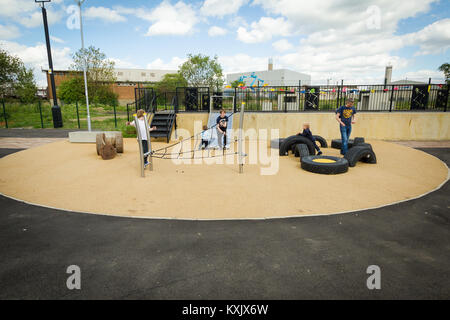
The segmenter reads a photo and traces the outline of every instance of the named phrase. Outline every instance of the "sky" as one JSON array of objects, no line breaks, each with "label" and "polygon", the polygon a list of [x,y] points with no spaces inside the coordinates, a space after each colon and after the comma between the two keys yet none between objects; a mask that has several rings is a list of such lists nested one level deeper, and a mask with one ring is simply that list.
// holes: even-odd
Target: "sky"
[{"label": "sky", "polygon": [[[443,74],[436,69],[443,63],[450,62],[450,0],[319,0],[222,0],[186,1],[168,0],[160,1],[138,0],[86,0],[82,6],[85,45],[98,47],[120,68],[145,68],[177,70],[179,65],[186,61],[188,54],[204,54],[212,57],[217,55],[225,73],[267,70],[268,57],[272,57],[275,69],[285,68],[311,75],[313,83],[322,84],[340,82],[342,78],[345,83],[373,84],[382,82],[384,78],[384,67],[389,64],[393,66],[393,80],[407,79],[425,81],[431,77],[433,82],[443,82]],[[32,0],[0,0],[0,46],[23,60],[27,66],[34,69],[38,85],[46,87],[45,78],[41,70],[48,68],[41,8]],[[46,4],[50,31],[54,70],[68,69],[72,61],[72,56],[81,46],[78,11],[75,0],[53,0]]]}]

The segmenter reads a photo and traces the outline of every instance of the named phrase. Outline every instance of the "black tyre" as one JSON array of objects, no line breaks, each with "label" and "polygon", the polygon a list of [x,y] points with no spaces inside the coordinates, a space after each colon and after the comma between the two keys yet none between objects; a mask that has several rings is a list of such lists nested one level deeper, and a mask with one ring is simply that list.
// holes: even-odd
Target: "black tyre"
[{"label": "black tyre", "polygon": [[[342,140],[340,139],[333,139],[331,144],[331,148],[340,149],[342,148]],[[348,147],[351,148],[353,146],[354,140],[352,139],[350,139],[348,143]]]},{"label": "black tyre", "polygon": [[359,145],[363,143],[365,143],[365,139],[362,137],[355,137],[353,142],[353,146],[355,146]]},{"label": "black tyre", "polygon": [[366,163],[376,164],[377,160],[376,161],[376,156],[372,149],[365,146],[354,146],[354,147],[348,150],[344,157],[348,162],[350,167],[354,167],[358,161],[362,161]]},{"label": "black tyre", "polygon": [[317,142],[319,142],[321,148],[328,148],[327,140],[322,137],[318,135],[313,135],[313,136]]},{"label": "black tyre", "polygon": [[[358,143],[360,144],[356,145],[357,146],[360,147],[366,147],[372,150],[373,150],[372,145],[368,143]],[[354,146],[353,144],[353,147],[355,147],[355,144]]]},{"label": "black tyre", "polygon": [[310,140],[302,136],[298,135],[294,135],[294,136],[287,137],[280,146],[279,153],[280,156],[284,156],[288,155],[288,151],[291,150],[293,145],[298,144],[304,144],[308,147],[310,155],[314,155],[315,153],[315,148],[314,143]]},{"label": "black tyre", "polygon": [[298,144],[293,144],[291,148],[292,154],[295,154],[295,151]]},{"label": "black tyre", "polygon": [[297,144],[296,146],[295,153],[295,157],[298,157],[302,158],[308,156],[309,156],[309,151],[308,147],[304,144]]},{"label": "black tyre", "polygon": [[301,168],[307,171],[315,173],[324,174],[339,174],[344,173],[348,171],[349,164],[347,160],[343,158],[328,156],[309,156],[301,158]]},{"label": "black tyre", "polygon": [[277,139],[273,139],[272,138],[271,143],[270,145],[272,149],[279,149],[280,146],[285,139],[286,138],[281,138]]}]

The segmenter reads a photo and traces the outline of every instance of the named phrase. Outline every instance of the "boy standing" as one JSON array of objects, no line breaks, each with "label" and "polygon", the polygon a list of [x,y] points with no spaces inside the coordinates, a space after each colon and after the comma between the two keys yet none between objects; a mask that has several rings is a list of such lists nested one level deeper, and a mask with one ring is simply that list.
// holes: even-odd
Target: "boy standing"
[{"label": "boy standing", "polygon": [[340,125],[341,138],[342,140],[341,154],[344,155],[348,152],[348,143],[352,129],[352,124],[355,124],[356,122],[355,118],[356,110],[353,106],[355,100],[351,99],[347,99],[346,105],[339,107],[336,111],[336,119]]},{"label": "boy standing", "polygon": [[227,129],[228,117],[226,114],[224,109],[220,109],[220,115],[217,117],[216,122],[217,126],[218,142],[220,148],[225,149],[227,144],[227,138],[226,133]]}]

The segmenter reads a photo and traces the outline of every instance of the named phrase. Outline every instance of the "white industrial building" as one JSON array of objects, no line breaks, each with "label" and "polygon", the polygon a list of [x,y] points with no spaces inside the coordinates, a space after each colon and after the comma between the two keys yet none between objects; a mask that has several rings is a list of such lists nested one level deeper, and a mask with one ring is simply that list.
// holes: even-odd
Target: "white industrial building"
[{"label": "white industrial building", "polygon": [[133,69],[115,68],[114,71],[117,81],[118,82],[156,82],[161,81],[166,74],[172,74],[178,72],[175,70],[169,70],[147,69]]},{"label": "white industrial building", "polygon": [[[263,80],[263,83],[259,82],[260,86],[264,85],[273,86],[289,86],[310,85],[311,83],[311,76],[307,74],[302,73],[286,69],[273,69],[272,59],[269,59],[268,70],[264,71],[245,72],[235,73],[231,73],[227,74],[226,79],[227,84],[229,85],[233,82],[240,79],[242,76],[246,76],[245,85],[250,86],[254,79],[252,75],[256,76],[259,79]],[[258,79],[252,85],[258,85]]]}]

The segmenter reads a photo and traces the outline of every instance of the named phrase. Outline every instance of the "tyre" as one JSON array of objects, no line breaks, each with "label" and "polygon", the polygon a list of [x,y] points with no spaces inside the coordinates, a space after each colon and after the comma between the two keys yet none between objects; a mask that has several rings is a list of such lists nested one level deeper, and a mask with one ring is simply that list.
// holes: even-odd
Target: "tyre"
[{"label": "tyre", "polygon": [[[365,147],[370,149],[373,150],[372,145],[368,143],[360,143],[356,146],[361,147]],[[354,143],[353,146],[354,147],[355,147]]]},{"label": "tyre", "polygon": [[124,150],[123,137],[121,133],[118,133],[116,136],[115,141],[115,146],[118,154],[119,153],[123,153]]},{"label": "tyre", "polygon": [[376,161],[376,156],[372,149],[365,146],[355,146],[348,150],[344,157],[348,162],[350,167],[354,167],[357,163],[358,161],[362,161],[366,163],[376,164],[377,160]]},{"label": "tyre", "polygon": [[100,133],[96,135],[96,147],[97,155],[101,155],[101,149],[104,144],[105,144],[106,140],[105,134],[104,133]]},{"label": "tyre", "polygon": [[365,143],[365,139],[362,137],[355,137],[353,142],[353,146],[359,145],[363,143]]},{"label": "tyre", "polygon": [[313,137],[317,140],[315,141],[319,142],[321,148],[328,148],[328,145],[326,140],[322,137],[318,135],[313,135]]},{"label": "tyre", "polygon": [[[342,140],[340,139],[333,139],[331,144],[331,148],[340,149],[342,148]],[[354,140],[352,139],[350,139],[348,143],[348,147],[351,148],[353,146]]]},{"label": "tyre", "polygon": [[298,135],[294,135],[287,138],[286,138],[280,146],[279,153],[280,156],[284,156],[288,155],[288,151],[291,150],[293,145],[298,144],[304,144],[308,147],[310,155],[315,155],[315,148],[314,143],[310,140],[302,136]]},{"label": "tyre", "polygon": [[295,151],[298,144],[293,144],[291,148],[292,154],[295,154]]},{"label": "tyre", "polygon": [[309,151],[308,147],[304,144],[297,144],[296,146],[295,153],[295,157],[298,157],[303,158],[307,156],[309,156]]},{"label": "tyre", "polygon": [[270,147],[273,149],[279,149],[280,146],[285,139],[284,138],[280,138],[278,139],[272,139],[271,142]]},{"label": "tyre", "polygon": [[329,156],[307,156],[302,158],[301,159],[301,168],[307,171],[315,173],[324,174],[339,174],[347,172],[349,165],[348,161],[344,158],[335,157]]}]

